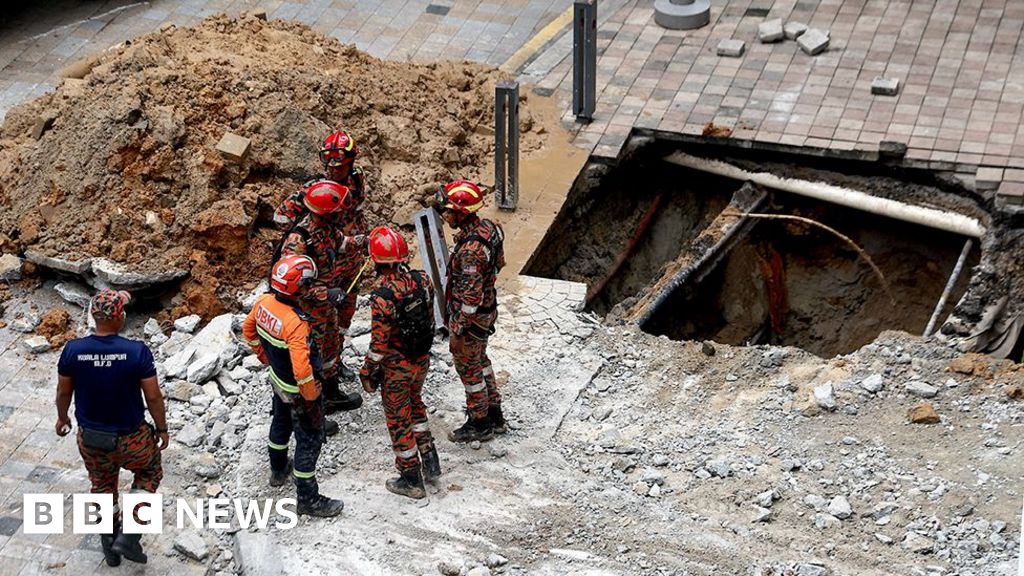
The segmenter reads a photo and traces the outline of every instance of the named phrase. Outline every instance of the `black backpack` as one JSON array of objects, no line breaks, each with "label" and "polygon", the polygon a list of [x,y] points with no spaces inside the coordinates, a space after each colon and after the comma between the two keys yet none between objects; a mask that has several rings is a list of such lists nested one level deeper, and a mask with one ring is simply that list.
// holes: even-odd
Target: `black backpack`
[{"label": "black backpack", "polygon": [[420,271],[411,271],[411,275],[415,288],[403,298],[398,300],[391,289],[381,286],[374,292],[394,303],[399,337],[398,341],[394,343],[397,349],[407,358],[414,359],[428,353],[432,345],[435,331],[434,314],[432,307],[431,296],[427,288],[424,273]]}]

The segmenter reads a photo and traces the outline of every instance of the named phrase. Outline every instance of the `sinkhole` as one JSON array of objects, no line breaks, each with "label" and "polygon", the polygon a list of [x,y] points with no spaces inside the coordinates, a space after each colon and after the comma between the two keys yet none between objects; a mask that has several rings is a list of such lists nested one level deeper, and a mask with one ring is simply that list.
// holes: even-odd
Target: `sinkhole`
[{"label": "sinkhole", "polygon": [[936,180],[877,162],[817,158],[753,150],[719,149],[660,140],[636,149],[614,165],[588,165],[581,173],[558,217],[524,270],[526,274],[582,282],[588,286],[587,308],[597,314],[639,323],[644,331],[678,340],[706,340],[735,345],[769,344],[798,347],[824,357],[853,352],[889,329],[923,334],[957,262],[965,251],[962,269],[937,318],[940,326],[965,291],[980,254],[977,241],[965,248],[966,236],[679,165],[669,160],[681,149],[696,156],[715,156],[744,169],[857,189],[868,194],[952,210],[969,205],[969,200],[943,189]]}]

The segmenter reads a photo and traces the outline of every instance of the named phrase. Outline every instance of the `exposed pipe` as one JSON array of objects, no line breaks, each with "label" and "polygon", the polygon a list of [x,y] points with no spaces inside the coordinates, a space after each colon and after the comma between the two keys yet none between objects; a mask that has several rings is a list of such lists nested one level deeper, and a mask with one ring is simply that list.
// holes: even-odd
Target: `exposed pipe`
[{"label": "exposed pipe", "polygon": [[927,337],[931,334],[940,315],[961,273],[970,252],[973,246],[973,240],[969,238],[964,245],[962,251],[946,284],[943,292],[925,329],[923,336]]},{"label": "exposed pipe", "polygon": [[618,273],[626,261],[633,253],[653,220],[663,201],[663,194],[659,193],[655,198],[637,227],[636,231],[624,250],[621,252],[613,265],[601,280],[588,290],[585,301],[588,306],[604,289],[609,281]]},{"label": "exposed pipe", "polygon": [[765,187],[792,193],[875,214],[975,238],[982,238],[987,231],[978,220],[964,215],[913,205],[890,199],[877,197],[860,191],[819,182],[785,178],[763,172],[751,172],[721,161],[696,157],[682,152],[676,152],[664,159],[669,162],[689,168],[743,181],[750,181]]}]

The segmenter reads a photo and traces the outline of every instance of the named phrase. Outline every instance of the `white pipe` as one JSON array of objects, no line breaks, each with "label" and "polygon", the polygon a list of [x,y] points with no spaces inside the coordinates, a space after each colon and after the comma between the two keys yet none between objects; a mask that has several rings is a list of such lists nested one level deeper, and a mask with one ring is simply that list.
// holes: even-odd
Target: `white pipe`
[{"label": "white pipe", "polygon": [[895,200],[873,196],[864,192],[820,182],[783,178],[767,172],[750,172],[721,161],[696,157],[682,152],[675,152],[664,160],[681,166],[743,181],[750,181],[765,187],[780,190],[887,217],[975,238],[982,238],[986,231],[977,219],[963,215],[909,204]]}]

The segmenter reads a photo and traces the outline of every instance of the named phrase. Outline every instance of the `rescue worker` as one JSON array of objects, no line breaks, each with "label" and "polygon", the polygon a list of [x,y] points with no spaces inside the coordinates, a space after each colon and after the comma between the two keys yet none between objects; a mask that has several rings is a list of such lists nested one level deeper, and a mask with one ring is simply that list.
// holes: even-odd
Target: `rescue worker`
[{"label": "rescue worker", "polygon": [[339,275],[340,268],[338,262],[340,255],[353,249],[348,244],[358,242],[352,238],[337,234],[332,220],[334,213],[352,208],[350,189],[329,179],[315,182],[307,188],[303,201],[308,211],[292,228],[283,241],[280,255],[307,255],[317,264],[318,276],[300,298],[302,308],[311,318],[311,332],[322,362],[322,370],[325,412],[329,414],[342,410],[353,410],[362,405],[362,398],[359,394],[343,393],[339,388],[338,366],[342,350],[342,343],[338,326],[338,307],[350,298]]},{"label": "rescue worker", "polygon": [[[63,437],[72,430],[68,410],[73,398],[78,426],[77,443],[92,486],[92,493],[113,494],[115,506],[113,534],[101,534],[100,540],[106,563],[112,567],[120,565],[122,556],[136,563],[147,563],[147,557],[141,544],[141,534],[121,534],[121,517],[118,506],[119,471],[123,468],[133,472],[132,491],[156,492],[163,477],[161,453],[169,444],[164,401],[158,382],[153,355],[144,342],[126,339],[119,335],[126,321],[124,306],[130,298],[126,292],[102,290],[91,299],[90,312],[95,324],[94,335],[69,341],[64,347],[58,365],[57,410],[56,433]],[[145,421],[144,411],[148,408],[155,427]]]},{"label": "rescue worker", "polygon": [[495,283],[499,272],[505,264],[503,248],[503,232],[501,226],[476,214],[483,206],[483,194],[478,184],[459,179],[440,187],[436,205],[446,223],[457,231],[448,269],[449,275],[446,294],[447,328],[450,334],[450,348],[456,370],[465,388],[468,417],[464,425],[449,434],[453,442],[487,441],[495,434],[505,434],[506,426],[493,369],[486,352],[488,339],[493,332],[497,314]]},{"label": "rescue worker", "polygon": [[[349,190],[349,207],[345,210],[332,213],[329,219],[337,228],[338,233],[350,239],[336,259],[338,269],[334,272],[340,285],[347,288],[355,279],[365,261],[365,238],[368,228],[361,205],[365,197],[365,179],[362,170],[354,165],[358,154],[358,148],[353,137],[347,131],[339,130],[328,135],[323,141],[319,150],[319,157],[324,169],[324,178],[341,184]],[[285,199],[275,212],[274,221],[283,232],[287,231],[305,215],[304,192],[314,181],[309,181],[301,190]],[[340,333],[339,340],[342,349],[356,309],[358,286],[354,286],[337,304],[337,325]],[[355,380],[355,373],[339,359],[336,369],[343,380]]]},{"label": "rescue worker", "polygon": [[399,477],[386,480],[385,489],[397,494],[417,499],[426,497],[423,480],[434,482],[441,474],[438,455],[429,427],[426,408],[422,400],[421,391],[429,366],[429,354],[434,332],[432,286],[425,272],[408,268],[409,252],[407,243],[397,231],[387,227],[377,227],[369,234],[369,254],[375,265],[378,279],[370,298],[372,313],[372,334],[370,347],[360,372],[364,390],[370,394],[379,388]]},{"label": "rescue worker", "polygon": [[[316,465],[325,437],[325,422],[321,384],[315,378],[320,362],[315,345],[311,345],[310,318],[300,307],[299,300],[317,279],[317,267],[309,256],[289,254],[274,264],[270,280],[272,292],[261,296],[243,322],[243,335],[262,363],[270,366],[270,379],[274,394],[272,399],[273,413],[268,442],[268,449],[271,472],[270,485],[276,487],[284,485],[291,473],[296,486],[298,514],[326,517],[337,516],[343,511],[344,502],[321,495],[315,475]],[[296,441],[294,464],[288,458],[288,444],[293,433]]]}]

